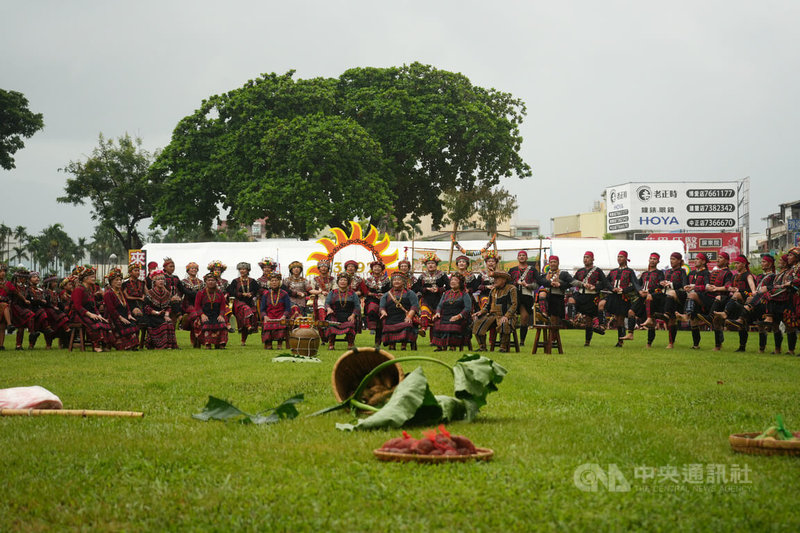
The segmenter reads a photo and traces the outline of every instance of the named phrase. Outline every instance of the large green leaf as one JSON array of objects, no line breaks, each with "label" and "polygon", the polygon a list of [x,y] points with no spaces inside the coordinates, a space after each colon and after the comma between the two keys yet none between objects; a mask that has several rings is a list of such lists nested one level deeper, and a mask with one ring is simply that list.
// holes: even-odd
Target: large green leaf
[{"label": "large green leaf", "polygon": [[359,420],[356,424],[337,424],[336,428],[344,430],[363,429],[373,429],[389,427],[398,428],[406,424],[419,425],[426,425],[438,422],[442,416],[442,409],[429,389],[427,379],[421,367],[419,367],[406,376],[398,385],[387,404],[378,411],[367,418]]},{"label": "large green leaf", "polygon": [[505,368],[492,360],[477,354],[467,354],[458,360],[453,368],[455,394],[457,398],[474,403],[476,409],[472,416],[467,416],[467,420],[472,420],[479,409],[487,403],[486,398],[489,393],[497,390],[497,386],[503,379],[507,372]]},{"label": "large green leaf", "polygon": [[468,402],[464,400],[444,395],[436,395],[436,399],[442,409],[442,422],[451,422],[461,420],[468,419],[469,412],[467,404],[475,405],[471,402]]},{"label": "large green leaf", "polygon": [[220,420],[225,421],[233,419],[244,424],[265,424],[274,423],[284,419],[292,419],[298,416],[298,411],[295,405],[303,401],[304,395],[301,393],[284,401],[276,407],[268,409],[254,415],[243,412],[232,404],[224,400],[210,396],[206,406],[202,412],[197,414],[192,415],[193,418],[204,421],[213,420]]}]

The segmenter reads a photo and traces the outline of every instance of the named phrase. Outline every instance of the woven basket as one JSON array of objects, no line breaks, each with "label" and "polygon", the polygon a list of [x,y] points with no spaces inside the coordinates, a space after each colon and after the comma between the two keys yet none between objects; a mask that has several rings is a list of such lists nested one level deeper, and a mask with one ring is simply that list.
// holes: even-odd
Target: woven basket
[{"label": "woven basket", "polygon": [[729,441],[734,452],[759,455],[791,455],[800,456],[800,441],[797,441],[753,439],[761,433],[743,433],[729,435]]},{"label": "woven basket", "polygon": [[[353,348],[342,355],[334,364],[331,377],[333,391],[337,401],[341,402],[350,397],[355,391],[359,384],[368,373],[381,363],[394,358],[391,354],[383,350],[372,348]],[[377,377],[389,386],[394,387],[403,379],[404,375],[399,363],[383,369]]]},{"label": "woven basket", "polygon": [[476,448],[477,453],[470,455],[454,455],[450,456],[440,455],[424,455],[388,452],[378,449],[372,451],[379,461],[407,462],[434,463],[459,462],[466,462],[474,460],[479,461],[488,461],[492,458],[494,454],[493,450],[486,448]]}]

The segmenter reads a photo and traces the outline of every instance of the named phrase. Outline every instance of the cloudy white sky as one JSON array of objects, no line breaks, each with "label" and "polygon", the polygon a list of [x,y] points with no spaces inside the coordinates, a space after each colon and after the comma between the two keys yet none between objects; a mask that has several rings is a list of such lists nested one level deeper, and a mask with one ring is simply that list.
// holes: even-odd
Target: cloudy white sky
[{"label": "cloudy white sky", "polygon": [[0,88],[24,92],[33,111],[44,113],[45,126],[16,156],[17,169],[0,172],[4,199],[0,222],[35,232],[57,221],[76,237],[92,234],[89,209],[55,203],[66,177],[56,169],[88,155],[97,144],[98,132],[113,138],[127,132],[142,137],[148,150],[166,145],[178,120],[196,109],[203,98],[237,87],[261,73],[297,70],[297,77],[337,76],[349,67],[390,66],[418,61],[465,74],[475,84],[509,92],[527,102],[528,116],[522,127],[522,156],[533,167],[534,177],[507,183],[521,203],[519,219],[538,219],[547,233],[551,217],[590,210],[605,186],[632,181],[735,180],[751,176],[751,221],[754,232],[764,229],[761,219],[783,202],[800,199],[798,142],[800,78],[800,1],[680,1],[665,3],[634,1],[417,1],[395,2],[357,1],[76,1],[0,0]]}]

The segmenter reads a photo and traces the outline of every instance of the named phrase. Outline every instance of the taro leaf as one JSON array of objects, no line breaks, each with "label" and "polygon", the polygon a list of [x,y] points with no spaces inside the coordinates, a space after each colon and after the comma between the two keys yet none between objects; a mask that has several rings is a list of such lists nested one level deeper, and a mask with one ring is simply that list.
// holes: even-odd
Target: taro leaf
[{"label": "taro leaf", "polygon": [[467,354],[459,359],[453,368],[454,376],[454,387],[456,397],[474,404],[474,413],[470,414],[472,408],[468,407],[467,420],[473,420],[479,408],[487,403],[486,398],[489,393],[497,390],[497,386],[503,379],[507,372],[506,368],[483,356],[475,354]]},{"label": "taro leaf", "polygon": [[473,404],[464,400],[443,395],[436,395],[436,399],[440,405],[443,413],[442,422],[451,422],[465,419],[468,415],[467,403]]},{"label": "taro leaf", "polygon": [[428,387],[428,383],[422,368],[418,367],[410,373],[398,384],[389,401],[379,410],[365,419],[358,420],[357,424],[336,424],[337,428],[341,430],[392,428],[398,428],[408,423],[426,425],[434,424],[442,419],[442,409]]},{"label": "taro leaf", "polygon": [[294,405],[304,400],[304,395],[301,393],[284,401],[277,407],[268,409],[255,415],[248,414],[240,410],[228,402],[209,395],[209,400],[203,412],[192,415],[193,418],[205,421],[212,420],[220,420],[225,421],[231,419],[239,419],[238,421],[243,424],[265,424],[274,423],[284,419],[291,419],[298,416],[298,411]]}]

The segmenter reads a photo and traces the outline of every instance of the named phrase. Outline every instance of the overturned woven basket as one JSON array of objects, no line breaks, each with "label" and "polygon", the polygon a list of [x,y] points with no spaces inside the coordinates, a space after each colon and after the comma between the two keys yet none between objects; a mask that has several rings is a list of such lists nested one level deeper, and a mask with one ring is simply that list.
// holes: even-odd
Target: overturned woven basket
[{"label": "overturned woven basket", "polygon": [[729,436],[729,441],[732,448],[735,452],[759,455],[791,455],[800,456],[800,441],[785,440],[755,439],[761,433],[744,433],[742,434],[733,434]]},{"label": "overturned woven basket", "polygon": [[[372,348],[353,348],[342,355],[333,366],[332,375],[332,386],[335,397],[338,402],[342,402],[353,394],[364,377],[377,366],[385,361],[395,359],[391,354],[383,350]],[[403,379],[404,375],[399,363],[385,368],[375,377],[388,388],[394,388]]]}]

